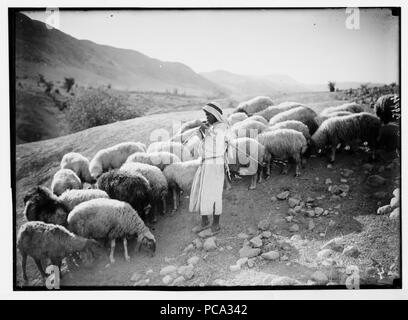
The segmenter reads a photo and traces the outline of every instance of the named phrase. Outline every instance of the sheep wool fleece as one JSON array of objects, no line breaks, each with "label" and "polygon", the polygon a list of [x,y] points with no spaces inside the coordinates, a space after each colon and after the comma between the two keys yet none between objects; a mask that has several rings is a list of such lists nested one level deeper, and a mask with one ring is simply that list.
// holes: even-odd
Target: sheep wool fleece
[{"label": "sheep wool fleece", "polygon": [[202,215],[220,215],[222,212],[222,196],[224,180],[224,169],[226,146],[226,137],[227,125],[222,122],[215,122],[212,127],[208,129],[199,149],[199,153],[202,159],[202,162],[198,169],[194,178],[191,190],[189,208],[190,212],[198,212]]}]

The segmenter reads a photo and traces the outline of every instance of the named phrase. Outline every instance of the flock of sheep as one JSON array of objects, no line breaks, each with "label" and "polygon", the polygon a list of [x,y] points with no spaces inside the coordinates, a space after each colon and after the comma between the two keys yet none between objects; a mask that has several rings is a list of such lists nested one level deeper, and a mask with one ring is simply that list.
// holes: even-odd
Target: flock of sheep
[{"label": "flock of sheep", "polygon": [[[156,221],[157,213],[166,214],[168,202],[172,203],[172,210],[178,210],[181,192],[189,193],[195,173],[201,162],[197,152],[200,140],[196,134],[202,121],[194,120],[184,124],[176,135],[168,141],[155,142],[148,147],[139,142],[124,142],[97,152],[91,161],[77,152],[65,154],[61,161],[61,167],[54,175],[50,189],[44,186],[36,186],[24,196],[24,214],[28,222],[22,225],[18,233],[17,246],[22,256],[23,278],[27,281],[26,267],[27,255],[33,258],[42,276],[47,277],[40,260],[48,257],[53,265],[60,267],[63,257],[78,260],[84,255],[94,257],[102,253],[103,245],[110,244],[109,263],[114,263],[114,252],[117,239],[123,242],[125,259],[129,261],[128,242],[135,241],[139,248],[145,248],[153,254],[156,248],[156,241],[148,226]],[[229,126],[229,145],[228,152],[229,172],[240,175],[242,167],[253,168],[250,189],[254,189],[263,176],[269,177],[272,161],[294,161],[296,176],[300,175],[300,167],[306,158],[313,153],[329,150],[331,163],[335,161],[335,154],[338,147],[358,143],[367,143],[374,156],[377,147],[399,148],[399,125],[383,117],[392,106],[379,99],[376,109],[376,115],[363,111],[363,107],[353,102],[326,109],[318,115],[304,103],[286,102],[275,106],[269,97],[260,96],[240,104],[228,118]],[[88,184],[93,188],[83,189]]]}]

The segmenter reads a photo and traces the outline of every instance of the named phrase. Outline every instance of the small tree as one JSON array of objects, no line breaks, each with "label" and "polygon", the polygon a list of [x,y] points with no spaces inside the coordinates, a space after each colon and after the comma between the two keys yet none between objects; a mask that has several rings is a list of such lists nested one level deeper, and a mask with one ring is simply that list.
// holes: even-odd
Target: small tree
[{"label": "small tree", "polygon": [[330,81],[328,83],[329,90],[330,92],[334,92],[335,90],[335,84],[337,83]]},{"label": "small tree", "polygon": [[71,89],[75,83],[75,79],[73,78],[63,78],[65,79],[64,84],[64,86],[63,86],[66,90],[66,92],[70,92]]}]

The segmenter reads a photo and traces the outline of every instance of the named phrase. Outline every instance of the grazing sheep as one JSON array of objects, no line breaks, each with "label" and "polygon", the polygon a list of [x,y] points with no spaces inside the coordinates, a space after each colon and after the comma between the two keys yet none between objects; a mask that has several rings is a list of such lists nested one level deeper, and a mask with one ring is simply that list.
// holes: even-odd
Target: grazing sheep
[{"label": "grazing sheep", "polygon": [[119,171],[131,175],[138,174],[142,174],[148,181],[152,190],[152,202],[153,200],[152,209],[152,218],[155,222],[155,215],[158,210],[160,202],[162,205],[162,214],[166,214],[166,198],[168,191],[168,184],[166,178],[163,173],[159,168],[147,164],[139,163],[133,163],[130,162],[123,164]]},{"label": "grazing sheep", "polygon": [[80,179],[75,173],[75,172],[70,169],[60,169],[54,174],[53,179],[51,185],[51,189],[53,193],[57,195],[61,195],[64,191],[72,189],[80,189],[82,188],[82,184]]},{"label": "grazing sheep", "polygon": [[381,120],[374,115],[366,112],[362,112],[346,116],[329,118],[323,122],[316,132],[312,135],[311,142],[311,147],[316,150],[331,146],[330,162],[334,163],[335,159],[335,154],[338,143],[348,144],[357,139],[361,140],[363,142],[368,142],[368,145],[373,149],[372,157],[375,158],[375,149],[381,125]]},{"label": "grazing sheep", "polygon": [[152,191],[148,181],[141,173],[134,173],[130,174],[122,172],[118,170],[113,170],[103,174],[98,178],[97,187],[105,192],[110,198],[127,202],[140,214],[141,218],[145,221],[151,207],[152,199]]},{"label": "grazing sheep", "polygon": [[398,117],[397,114],[400,113],[396,111],[398,104],[399,100],[399,96],[396,94],[387,94],[389,95],[384,95],[378,98],[378,99],[375,104],[375,110],[376,114],[381,120],[384,124],[387,124],[392,121],[398,121]]},{"label": "grazing sheep", "polygon": [[314,118],[318,115],[310,108],[305,106],[300,106],[280,113],[271,118],[269,122],[270,126],[272,126],[280,122],[288,120],[296,120],[301,122],[308,126],[311,135],[317,130],[318,126]]},{"label": "grazing sheep", "polygon": [[258,121],[248,119],[241,122],[237,123],[230,128],[231,133],[235,138],[246,137],[254,138],[255,137],[259,134],[267,129],[267,126]]},{"label": "grazing sheep", "polygon": [[28,221],[42,221],[47,223],[51,223],[61,225],[66,225],[67,218],[69,210],[60,199],[47,188],[43,186],[38,186],[33,188],[25,195],[24,200],[24,215]]},{"label": "grazing sheep", "polygon": [[183,144],[179,142],[169,141],[162,141],[158,142],[155,142],[149,145],[147,152],[150,153],[154,152],[165,151],[171,153],[175,155],[183,161],[187,161],[192,159],[192,156],[190,150],[183,145]]},{"label": "grazing sheep", "polygon": [[273,117],[278,114],[285,111],[301,106],[305,106],[301,104],[296,102],[284,102],[276,106],[270,106],[267,108],[261,111],[254,114],[254,115],[258,115],[263,117],[264,118],[268,121]]},{"label": "grazing sheep", "polygon": [[196,128],[202,125],[203,122],[207,120],[194,119],[196,120],[194,120],[188,121],[181,125],[180,129],[179,129],[178,133],[181,134],[186,131],[193,128]]},{"label": "grazing sheep", "polygon": [[234,113],[242,112],[247,114],[249,116],[263,110],[269,106],[273,105],[274,104],[271,98],[266,96],[258,96],[244,102],[241,102],[238,106],[234,111]]},{"label": "grazing sheep", "polygon": [[378,148],[381,148],[386,150],[387,151],[393,151],[400,150],[401,148],[401,134],[399,125],[398,125],[394,123],[387,123],[389,124],[382,125],[379,131],[378,142]]},{"label": "grazing sheep", "polygon": [[248,118],[248,115],[246,113],[242,112],[238,112],[236,113],[232,113],[227,119],[228,122],[230,126],[234,125],[236,123],[244,120]]},{"label": "grazing sheep", "polygon": [[60,165],[61,169],[70,169],[75,172],[75,174],[82,180],[80,181],[91,183],[95,183],[95,179],[91,176],[89,169],[89,160],[85,157],[79,153],[74,152],[70,152],[70,153],[65,154],[62,159]]},{"label": "grazing sheep", "polygon": [[[296,177],[300,175],[300,166],[302,162],[302,156],[305,152],[307,148],[307,140],[301,132],[291,129],[278,129],[271,131],[267,131],[259,135],[257,139],[265,148],[265,160],[267,163],[267,175],[269,178],[270,172],[271,159],[288,160],[294,160],[295,164],[295,175]],[[282,173],[287,174],[287,167],[286,165]]]},{"label": "grazing sheep", "polygon": [[[235,139],[231,140],[228,147],[228,163],[230,171],[242,175],[248,175],[252,176],[251,181],[249,188],[251,190],[256,188],[257,180],[258,175],[258,182],[261,182],[261,173],[263,165],[263,161],[265,153],[265,148],[259,143],[255,139],[244,137]],[[231,188],[230,187],[228,181],[227,183],[227,189]]]},{"label": "grazing sheep", "polygon": [[338,106],[333,107],[329,107],[323,110],[320,114],[320,115],[324,116],[335,112],[339,112],[343,111],[353,113],[359,113],[364,111],[364,108],[360,105],[354,102],[350,103],[346,103]]},{"label": "grazing sheep", "polygon": [[52,224],[48,224],[40,221],[33,221],[23,224],[20,228],[17,237],[17,246],[22,257],[22,263],[23,277],[26,282],[28,281],[26,270],[27,255],[33,258],[42,277],[46,278],[47,276],[42,266],[41,259],[50,258],[52,264],[58,266],[61,273],[61,267],[62,259],[72,253],[89,250],[93,253],[99,253],[101,249],[99,244],[94,240],[85,238],[74,234],[62,226]]},{"label": "grazing sheep", "polygon": [[164,169],[163,173],[167,180],[169,189],[172,193],[173,199],[173,211],[176,211],[180,202],[180,195],[181,191],[186,192],[184,193],[190,192],[193,181],[197,170],[201,163],[201,159],[196,159],[188,161],[175,163],[168,166]]},{"label": "grazing sheep", "polygon": [[127,240],[137,237],[140,249],[142,245],[149,249],[154,254],[156,247],[156,241],[153,235],[134,209],[127,203],[122,201],[111,199],[94,199],[82,203],[75,207],[68,217],[68,226],[69,230],[83,237],[99,240],[110,240],[111,249],[109,259],[112,264],[115,262],[114,257],[114,251],[116,243],[116,239],[123,239],[124,250],[124,254],[126,261],[130,260],[127,248]]},{"label": "grazing sheep", "polygon": [[146,152],[146,146],[139,142],[124,142],[105,149],[99,150],[91,161],[89,169],[93,178],[97,179],[102,173],[111,169],[119,168],[126,160],[130,155],[136,152]]},{"label": "grazing sheep", "polygon": [[295,120],[289,120],[281,122],[280,122],[270,127],[268,130],[273,131],[273,130],[284,129],[292,129],[298,131],[302,133],[306,139],[306,141],[309,141],[311,137],[308,127],[303,123],[299,121]]},{"label": "grazing sheep", "polygon": [[62,195],[59,196],[59,201],[63,203],[68,210],[68,211],[72,211],[75,206],[83,202],[94,199],[103,198],[109,198],[109,195],[104,191],[96,189],[88,189],[84,190],[80,189],[82,190],[69,190],[65,191]]},{"label": "grazing sheep", "polygon": [[326,113],[322,114],[322,113],[318,115],[315,119],[318,125],[320,126],[323,122],[329,118],[339,116],[344,116],[353,114],[352,112],[346,111],[336,111],[338,112]]},{"label": "grazing sheep", "polygon": [[268,121],[263,117],[259,115],[253,115],[249,117],[248,120],[251,120],[258,121],[265,125],[268,125]]},{"label": "grazing sheep", "polygon": [[133,154],[129,156],[126,162],[135,162],[144,163],[155,166],[162,170],[167,166],[170,164],[181,161],[179,157],[178,157],[174,154],[165,151],[162,151],[158,152],[154,152],[148,153],[138,152]]}]

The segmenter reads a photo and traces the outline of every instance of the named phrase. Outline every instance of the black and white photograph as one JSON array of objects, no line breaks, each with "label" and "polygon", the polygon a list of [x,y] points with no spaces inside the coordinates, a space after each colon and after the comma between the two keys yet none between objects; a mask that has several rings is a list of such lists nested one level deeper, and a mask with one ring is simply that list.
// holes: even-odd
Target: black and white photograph
[{"label": "black and white photograph", "polygon": [[13,259],[2,263],[13,265],[13,291],[116,290],[168,291],[313,290],[325,291],[402,289],[401,159],[405,156],[401,147],[401,6],[275,7],[263,7],[8,7],[9,92],[12,212],[2,212],[11,219]]}]

